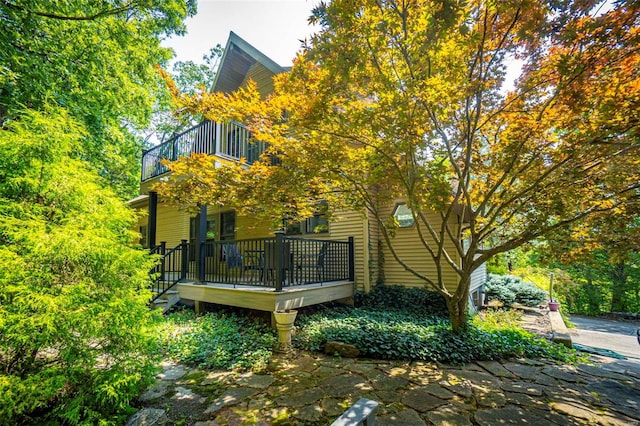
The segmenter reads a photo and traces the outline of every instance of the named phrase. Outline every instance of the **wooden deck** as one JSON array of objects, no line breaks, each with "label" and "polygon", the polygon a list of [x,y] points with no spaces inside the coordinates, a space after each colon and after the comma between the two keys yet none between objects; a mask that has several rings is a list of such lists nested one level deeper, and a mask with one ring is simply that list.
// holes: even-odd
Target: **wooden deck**
[{"label": "wooden deck", "polygon": [[293,309],[332,301],[341,300],[349,301],[354,296],[355,286],[354,281],[338,281],[326,283],[285,287],[280,293],[273,288],[215,283],[198,284],[194,283],[178,283],[176,287],[180,298],[197,302],[205,302],[237,307],[273,312],[275,310]]}]

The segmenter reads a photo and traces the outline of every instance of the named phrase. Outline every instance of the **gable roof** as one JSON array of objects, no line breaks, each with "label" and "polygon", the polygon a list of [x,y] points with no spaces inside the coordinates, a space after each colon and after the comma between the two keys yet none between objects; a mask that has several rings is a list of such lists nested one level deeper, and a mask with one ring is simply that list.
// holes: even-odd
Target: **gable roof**
[{"label": "gable roof", "polygon": [[212,92],[218,92],[229,93],[234,91],[243,86],[249,78],[255,81],[258,85],[258,89],[263,97],[273,91],[273,76],[287,70],[276,63],[233,32],[230,32],[229,37],[212,88]]}]

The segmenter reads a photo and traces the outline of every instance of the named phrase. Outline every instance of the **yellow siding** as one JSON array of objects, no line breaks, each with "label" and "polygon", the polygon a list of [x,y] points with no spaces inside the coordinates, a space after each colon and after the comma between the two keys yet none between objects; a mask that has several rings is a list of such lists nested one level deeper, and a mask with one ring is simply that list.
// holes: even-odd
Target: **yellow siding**
[{"label": "yellow siding", "polygon": [[368,289],[369,285],[369,274],[365,251],[367,240],[365,233],[366,227],[366,220],[363,214],[353,211],[342,211],[336,213],[329,225],[329,234],[319,234],[314,237],[319,238],[327,238],[327,239],[344,241],[349,237],[354,237],[355,275],[356,288],[360,290]]},{"label": "yellow siding", "polygon": [[[401,259],[414,269],[436,281],[437,281],[437,272],[436,265],[421,242],[415,225],[409,228],[402,228],[398,229],[392,243]],[[404,269],[393,256],[387,244],[383,243],[382,254],[384,258],[384,283],[388,285],[401,285],[411,287],[424,287],[426,283]],[[443,274],[446,287],[451,290],[457,288],[458,276],[450,266],[443,265]],[[454,256],[456,263],[460,262],[452,242],[445,246],[447,251]],[[430,221],[438,226],[441,222],[439,216],[433,212],[428,215]],[[390,214],[395,204],[389,206],[387,210]],[[455,230],[455,221],[451,222]]]},{"label": "yellow siding", "polygon": [[186,211],[182,211],[166,203],[158,202],[157,215],[156,240],[158,244],[163,241],[167,243],[167,248],[172,248],[180,244],[181,240],[189,238],[189,215]]}]

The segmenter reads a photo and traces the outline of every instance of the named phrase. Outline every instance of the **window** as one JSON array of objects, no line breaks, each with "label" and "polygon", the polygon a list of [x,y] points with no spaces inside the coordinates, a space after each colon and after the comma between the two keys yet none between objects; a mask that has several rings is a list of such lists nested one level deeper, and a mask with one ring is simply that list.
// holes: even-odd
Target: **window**
[{"label": "window", "polygon": [[402,203],[403,204],[399,204],[394,208],[393,215],[398,224],[399,228],[407,228],[413,226],[415,220],[413,214],[409,208],[406,204]]},{"label": "window", "polygon": [[327,206],[327,202],[320,202],[315,214],[311,217],[303,221],[287,224],[286,234],[291,235],[311,234],[318,233],[329,233],[329,225],[326,214]]},{"label": "window", "polygon": [[149,248],[148,245],[148,228],[145,224],[145,226],[141,226],[139,227],[140,237],[139,244],[144,248]]}]

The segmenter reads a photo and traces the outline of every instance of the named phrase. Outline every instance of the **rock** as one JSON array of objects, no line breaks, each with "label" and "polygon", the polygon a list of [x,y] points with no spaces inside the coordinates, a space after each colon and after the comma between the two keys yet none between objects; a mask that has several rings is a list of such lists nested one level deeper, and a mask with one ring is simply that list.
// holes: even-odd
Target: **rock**
[{"label": "rock", "polygon": [[503,365],[496,361],[477,361],[476,363],[493,375],[497,377],[510,378],[514,377],[513,373],[506,369]]},{"label": "rock", "polygon": [[126,423],[126,426],[161,426],[166,424],[168,420],[166,415],[165,410],[152,408],[144,408],[136,413],[130,417]]},{"label": "rock", "polygon": [[596,422],[598,419],[598,415],[593,411],[585,407],[567,403],[561,402],[551,402],[550,404],[551,408],[561,414],[569,416],[586,420],[592,422]]},{"label": "rock", "polygon": [[445,388],[437,384],[433,383],[422,387],[426,392],[441,399],[452,399],[455,395],[451,392]]},{"label": "rock", "polygon": [[517,376],[523,379],[530,380],[536,378],[540,374],[541,368],[537,367],[538,366],[526,365],[515,362],[509,362],[502,364],[505,368]]},{"label": "rock", "polygon": [[607,379],[602,381],[589,384],[586,388],[588,390],[606,398],[612,403],[612,408],[619,407],[618,409],[628,415],[640,420],[640,390],[635,389],[630,386],[626,386],[616,381]]},{"label": "rock", "polygon": [[138,399],[143,402],[147,402],[161,397],[165,395],[168,391],[169,383],[165,381],[161,381],[156,383],[148,388]]},{"label": "rock", "polygon": [[342,357],[351,358],[355,358],[359,356],[360,350],[356,346],[340,342],[334,341],[330,341],[325,344],[324,352],[329,355],[338,355]]}]

